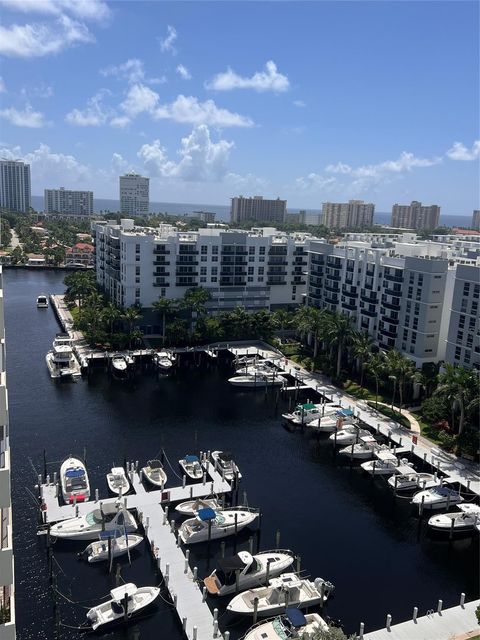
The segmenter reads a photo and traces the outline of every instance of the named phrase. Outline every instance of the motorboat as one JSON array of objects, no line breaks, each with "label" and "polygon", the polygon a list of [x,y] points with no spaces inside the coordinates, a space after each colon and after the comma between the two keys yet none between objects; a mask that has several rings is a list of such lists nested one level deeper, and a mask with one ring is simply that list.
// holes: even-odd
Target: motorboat
[{"label": "motorboat", "polygon": [[248,388],[263,388],[273,386],[281,386],[285,383],[285,379],[279,374],[269,374],[259,373],[254,375],[240,375],[229,378],[228,382],[234,386]]},{"label": "motorboat", "polygon": [[90,485],[88,476],[85,465],[81,460],[70,455],[66,460],[63,461],[60,467],[60,483],[63,499],[66,504],[77,502],[81,502],[89,500],[90,496]]},{"label": "motorboat", "polygon": [[294,573],[286,573],[270,580],[267,586],[261,586],[239,594],[233,598],[227,606],[226,610],[236,614],[245,615],[253,615],[256,607],[257,616],[262,617],[280,614],[284,612],[289,605],[298,609],[316,606],[326,601],[329,594],[333,589],[333,585],[318,577],[313,582],[308,579],[303,579]]},{"label": "motorboat", "polygon": [[256,624],[244,635],[244,640],[312,640],[317,636],[319,631],[328,631],[329,627],[319,614],[303,614],[298,608],[288,608],[284,615]]},{"label": "motorboat", "polygon": [[118,503],[112,503],[100,504],[99,506],[86,514],[61,521],[51,526],[50,531],[50,535],[56,538],[68,540],[94,540],[98,539],[99,534],[103,532],[115,532],[116,537],[135,531],[138,527],[135,519],[126,508]]},{"label": "motorboat", "polygon": [[221,507],[220,502],[215,498],[198,498],[196,499],[183,502],[176,506],[175,510],[181,514],[187,516],[194,516],[200,509],[205,508],[210,508],[218,511]]},{"label": "motorboat", "polygon": [[213,451],[211,455],[215,467],[222,476],[228,481],[233,481],[235,478],[239,480],[243,477],[234,461],[231,452]]},{"label": "motorboat", "polygon": [[291,413],[282,414],[282,418],[291,422],[294,424],[298,424],[302,425],[307,423],[322,416],[322,404],[307,403],[296,405],[295,410]]},{"label": "motorboat", "polygon": [[390,475],[396,471],[400,465],[405,466],[414,466],[406,458],[400,460],[392,454],[392,458],[383,458],[366,461],[360,465],[363,470],[372,475]]},{"label": "motorboat", "polygon": [[458,504],[459,511],[431,516],[428,522],[428,526],[437,531],[444,532],[461,532],[475,530],[480,522],[480,506],[470,503],[465,504]]},{"label": "motorboat", "polygon": [[340,449],[339,453],[352,459],[368,459],[374,456],[375,449],[379,446],[377,441],[373,436],[369,435],[361,437],[359,442]]},{"label": "motorboat", "polygon": [[357,443],[360,439],[362,437],[370,435],[370,432],[368,430],[360,428],[354,425],[346,425],[329,436],[329,439],[334,442],[338,446],[342,446],[349,445]]},{"label": "motorboat", "polygon": [[192,480],[197,481],[203,479],[204,470],[200,463],[199,458],[195,455],[186,455],[184,458],[179,460],[179,464],[186,476]]},{"label": "motorboat", "polygon": [[164,350],[163,351],[159,351],[154,354],[153,359],[156,366],[159,370],[164,371],[169,371],[173,366],[176,360],[175,355],[168,351]]},{"label": "motorboat", "polygon": [[155,459],[147,462],[147,465],[141,469],[142,474],[145,479],[153,485],[159,487],[163,488],[167,481],[167,476],[163,468],[161,461]]},{"label": "motorboat", "polygon": [[128,492],[130,488],[130,484],[125,471],[124,467],[113,467],[106,477],[108,486],[112,493],[124,495]]},{"label": "motorboat", "polygon": [[239,590],[256,587],[267,583],[269,579],[278,576],[291,566],[295,558],[293,552],[289,550],[269,550],[252,555],[246,551],[242,551],[233,556],[218,560],[218,568],[203,580],[209,594],[221,596],[227,595],[235,592],[237,588],[237,579]]},{"label": "motorboat", "polygon": [[210,538],[212,540],[226,537],[237,533],[254,522],[259,517],[259,511],[245,507],[238,507],[225,510],[217,511],[210,508],[199,509],[195,518],[191,518],[182,523],[179,529],[179,535],[182,541],[186,544],[191,544],[206,541]]},{"label": "motorboat", "polygon": [[[91,543],[87,546],[83,552],[79,555],[86,558],[89,563],[94,563],[107,560],[111,557],[115,558],[125,554],[129,553],[142,542],[143,537],[136,534],[127,534],[115,536],[111,534],[118,533],[107,531],[99,534],[99,540]],[[110,553],[109,551],[110,544]]]},{"label": "motorboat", "polygon": [[36,302],[37,308],[48,308],[49,304],[47,296],[42,294],[37,297]]},{"label": "motorboat", "polygon": [[126,374],[128,369],[128,365],[126,357],[120,354],[114,354],[111,358],[111,364],[113,372],[122,376]]},{"label": "motorboat", "polygon": [[422,489],[428,489],[440,484],[441,480],[436,475],[428,473],[412,471],[411,473],[392,475],[387,481],[389,486],[396,491],[404,491]]},{"label": "motorboat", "polygon": [[66,379],[81,376],[81,369],[73,350],[71,338],[57,337],[54,341],[51,349],[46,356],[46,363],[51,377],[55,379],[60,378]]},{"label": "motorboat", "polygon": [[111,598],[105,602],[90,609],[87,613],[87,626],[94,631],[107,625],[111,625],[117,622],[125,622],[137,615],[154,602],[160,593],[160,588],[148,586],[138,588],[134,583],[127,583],[110,591]]},{"label": "motorboat", "polygon": [[326,416],[318,418],[309,422],[307,426],[311,429],[316,433],[321,433],[330,434],[338,430],[341,430],[344,424],[351,424],[349,423],[345,423],[341,418],[328,415]]},{"label": "motorboat", "polygon": [[423,503],[423,509],[437,509],[448,508],[464,501],[464,498],[455,490],[449,487],[443,485],[439,485],[421,491],[414,494],[411,503],[420,507]]},{"label": "motorboat", "polygon": [[273,365],[266,361],[258,361],[260,362],[249,363],[239,367],[234,370],[237,375],[263,375],[271,375],[277,373],[277,368]]}]

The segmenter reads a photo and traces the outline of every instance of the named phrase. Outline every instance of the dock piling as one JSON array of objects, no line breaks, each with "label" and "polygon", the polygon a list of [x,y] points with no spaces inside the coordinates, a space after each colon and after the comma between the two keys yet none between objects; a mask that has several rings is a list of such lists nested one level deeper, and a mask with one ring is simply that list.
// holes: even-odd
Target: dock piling
[{"label": "dock piling", "polygon": [[197,626],[195,626],[194,625],[193,630],[192,640],[197,640]]},{"label": "dock piling", "polygon": [[182,629],[185,633],[187,624],[187,619],[188,618],[184,617],[182,619]]},{"label": "dock piling", "polygon": [[465,600],[466,594],[462,592],[460,596],[460,605],[463,609],[465,605]]},{"label": "dock piling", "polygon": [[254,600],[253,623],[254,626],[257,622],[258,614],[258,608],[259,598],[255,596]]},{"label": "dock piling", "polygon": [[193,569],[193,581],[197,582],[198,568],[196,566]]},{"label": "dock piling", "polygon": [[221,542],[221,558],[223,559],[225,556],[225,542],[223,539]]},{"label": "dock piling", "polygon": [[392,616],[391,614],[387,614],[386,621],[386,627],[387,631],[389,631],[391,630],[391,626]]},{"label": "dock piling", "polygon": [[185,488],[186,484],[186,476],[187,475],[183,474],[182,483],[182,488]]},{"label": "dock piling", "polygon": [[206,601],[207,589],[205,585],[202,589],[202,602],[204,602]]},{"label": "dock piling", "polygon": [[418,611],[418,607],[415,606],[413,609],[413,614],[412,618],[413,622],[417,622]]},{"label": "dock piling", "polygon": [[280,531],[278,528],[276,532],[275,544],[275,548],[280,548]]},{"label": "dock piling", "polygon": [[437,611],[439,615],[441,615],[443,606],[443,600],[439,599],[438,602],[437,607]]},{"label": "dock piling", "polygon": [[359,640],[363,640],[364,634],[364,623],[362,622],[360,622],[359,633]]},{"label": "dock piling", "polygon": [[301,569],[301,556],[299,555],[297,555],[296,560],[296,572],[299,573],[300,573]]}]

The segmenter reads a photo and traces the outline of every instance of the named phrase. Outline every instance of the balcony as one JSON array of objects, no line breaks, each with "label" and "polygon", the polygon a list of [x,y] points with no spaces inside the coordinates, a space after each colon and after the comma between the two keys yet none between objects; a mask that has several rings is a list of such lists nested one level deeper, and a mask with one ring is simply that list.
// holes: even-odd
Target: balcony
[{"label": "balcony", "polygon": [[381,320],[390,324],[398,325],[399,321],[399,319],[397,318],[393,318],[389,316],[383,315],[381,315]]},{"label": "balcony", "polygon": [[192,266],[200,264],[198,263],[200,262],[193,260],[182,260],[179,256],[176,261],[176,264],[179,265],[185,265],[187,266],[192,265]]},{"label": "balcony", "polygon": [[[194,281],[188,281],[188,282],[181,280],[183,281],[178,281],[175,283],[177,287],[195,287],[199,285]],[[164,285],[157,285],[160,286],[166,286]]]},{"label": "balcony", "polygon": [[388,288],[388,285],[386,288],[384,284],[385,289],[384,287],[383,293],[394,297],[401,297],[402,295],[402,290],[397,290]]},{"label": "balcony", "polygon": [[400,309],[400,304],[395,304],[384,301],[382,301],[382,305],[387,308],[395,311],[399,311]]},{"label": "balcony", "polygon": [[360,313],[369,317],[374,318],[377,316],[377,312],[376,310],[372,311],[362,308],[364,309],[360,309]]},{"label": "balcony", "polygon": [[384,276],[385,279],[391,282],[398,283],[403,283],[403,276],[396,276],[390,275],[385,273]]},{"label": "balcony", "polygon": [[377,304],[377,300],[376,296],[366,296],[365,294],[361,294],[361,300],[369,304]]},{"label": "balcony", "polygon": [[272,276],[283,276],[287,275],[287,271],[282,269],[281,269],[269,268],[267,274],[267,275]]},{"label": "balcony", "polygon": [[358,305],[345,302],[342,302],[342,308],[344,308],[350,310],[356,310],[358,307]]},{"label": "balcony", "polygon": [[331,285],[325,284],[324,286],[325,290],[329,291],[333,293],[340,293],[340,289],[337,285],[337,287],[332,287]]},{"label": "balcony", "polygon": [[187,271],[177,270],[176,273],[177,276],[185,276],[192,277],[197,276],[199,275],[198,271]]},{"label": "balcony", "polygon": [[315,259],[314,256],[311,260],[311,264],[323,267],[325,263],[324,262],[323,260],[317,259]]},{"label": "balcony", "polygon": [[153,254],[160,255],[164,255],[172,253],[167,249],[154,249],[153,252]]},{"label": "balcony", "polygon": [[278,260],[271,258],[269,258],[268,263],[268,265],[287,265],[289,261],[285,260]]},{"label": "balcony", "polygon": [[296,266],[306,266],[308,265],[308,261],[304,260],[301,260],[295,259],[293,263],[295,267]]},{"label": "balcony", "polygon": [[325,302],[330,303],[328,304],[338,305],[340,302],[341,301],[337,298],[328,296],[329,295],[325,295],[324,298]]},{"label": "balcony", "polygon": [[308,293],[308,297],[317,300],[321,300],[323,299],[323,295],[321,293],[317,292],[318,293],[311,291]]},{"label": "balcony", "polygon": [[287,284],[286,280],[280,280],[268,278],[267,281],[267,285],[271,285],[269,286],[276,285],[285,285]]},{"label": "balcony", "polygon": [[180,256],[191,255],[198,255],[199,253],[199,251],[195,249],[182,249],[182,247],[179,247],[179,251],[178,255]]},{"label": "balcony", "polygon": [[160,260],[156,259],[158,260],[153,261],[153,265],[170,265],[170,261]]},{"label": "balcony", "polygon": [[155,287],[163,287],[161,288],[169,287],[170,285],[170,283],[166,282],[162,283],[158,282],[154,282],[153,285]]},{"label": "balcony", "polygon": [[331,273],[326,273],[326,278],[337,281],[340,281],[341,279],[341,275],[339,274],[333,274],[330,272]]},{"label": "balcony", "polygon": [[390,331],[380,326],[379,329],[379,331],[381,334],[394,339],[397,337],[397,333],[395,332]]},{"label": "balcony", "polygon": [[163,276],[169,276],[170,274],[170,272],[164,271],[157,271],[152,273],[154,277]]}]

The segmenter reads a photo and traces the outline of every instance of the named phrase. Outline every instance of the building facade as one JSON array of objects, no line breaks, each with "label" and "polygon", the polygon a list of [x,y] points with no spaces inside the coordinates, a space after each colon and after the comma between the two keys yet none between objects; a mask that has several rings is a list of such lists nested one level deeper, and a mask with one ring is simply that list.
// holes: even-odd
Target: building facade
[{"label": "building facade", "polygon": [[81,266],[85,268],[92,267],[94,266],[94,247],[91,243],[78,242],[74,246],[67,249],[66,254],[65,266]]},{"label": "building facade", "polygon": [[436,229],[439,225],[440,207],[436,205],[431,205],[427,206],[417,201],[412,201],[410,205],[405,205],[393,204],[392,211],[391,226],[398,228],[425,230],[431,230]]},{"label": "building facade", "polygon": [[286,219],[286,213],[287,201],[279,199],[265,199],[261,196],[247,197],[239,196],[231,199],[231,209],[230,216],[231,222],[239,223],[248,221],[283,223]]},{"label": "building facade", "polygon": [[473,211],[472,222],[472,228],[477,231],[480,231],[480,210],[475,210]]},{"label": "building facade", "polygon": [[367,227],[373,225],[373,220],[375,205],[372,203],[366,203],[361,200],[351,200],[347,203],[337,203],[327,202],[322,204],[322,223],[327,227],[332,229],[361,228]]},{"label": "building facade", "polygon": [[44,189],[44,211],[47,215],[56,213],[64,215],[79,216],[93,216],[93,191],[77,191],[67,190],[62,187],[58,189]]},{"label": "building facade", "polygon": [[120,211],[122,215],[132,216],[149,214],[149,178],[133,173],[122,175],[119,180]]},{"label": "building facade", "polygon": [[6,376],[5,348],[4,304],[3,291],[3,279],[0,267],[0,533],[0,610],[2,614],[0,621],[0,640],[15,640],[14,574],[14,563],[12,525],[11,483],[11,466],[9,438],[8,402]]},{"label": "building facade", "polygon": [[20,161],[0,160],[0,206],[18,212],[27,213],[31,205],[31,186],[30,165]]},{"label": "building facade", "polygon": [[193,217],[197,218],[201,221],[207,223],[214,223],[215,221],[216,214],[214,212],[202,211],[196,211],[194,212],[193,213]]},{"label": "building facade", "polygon": [[453,296],[450,309],[450,318],[445,360],[452,364],[480,369],[480,317],[479,313],[480,291],[480,266],[458,265],[456,270]]},{"label": "building facade", "polygon": [[249,310],[268,309],[284,306],[297,306],[302,303],[306,287],[307,250],[310,242],[309,234],[285,234],[270,228],[253,229],[247,232],[211,228],[201,229],[196,232],[182,232],[167,224],[154,229],[134,227],[133,220],[122,220],[120,225],[100,222],[93,225],[97,282],[116,305],[125,306],[140,304],[148,309],[160,297],[180,299],[188,288],[199,286],[209,289],[212,298],[208,305],[212,311],[231,310],[240,304]]}]

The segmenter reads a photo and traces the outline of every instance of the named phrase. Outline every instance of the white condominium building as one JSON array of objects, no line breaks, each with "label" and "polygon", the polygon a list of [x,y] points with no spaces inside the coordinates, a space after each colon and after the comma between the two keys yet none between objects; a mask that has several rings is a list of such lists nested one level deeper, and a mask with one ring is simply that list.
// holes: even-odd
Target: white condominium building
[{"label": "white condominium building", "polygon": [[427,206],[417,201],[412,201],[410,205],[404,205],[394,204],[392,210],[391,227],[413,229],[422,230],[420,229],[433,230],[439,226],[440,207],[436,205]]},{"label": "white condominium building", "polygon": [[231,310],[239,305],[251,310],[300,305],[306,289],[307,250],[311,240],[309,234],[297,233],[288,235],[271,228],[262,228],[243,231],[208,228],[193,232],[182,232],[169,225],[162,225],[158,228],[135,228],[133,220],[125,219],[118,225],[105,222],[96,223],[92,226],[96,251],[96,274],[98,283],[118,306],[138,304],[148,308],[160,297],[182,299],[187,288],[200,286],[210,290],[212,299],[208,306],[214,311]]},{"label": "white condominium building", "polygon": [[239,196],[231,199],[231,213],[230,211],[231,222],[239,223],[244,221],[271,222],[283,223],[286,219],[286,211],[287,201],[279,199],[265,199],[261,196],[247,197]]},{"label": "white condominium building", "polygon": [[11,483],[11,467],[9,437],[8,402],[6,379],[5,354],[4,302],[3,295],[3,279],[0,267],[0,534],[0,611],[3,615],[0,619],[0,640],[15,640],[14,574],[14,566],[12,524]]},{"label": "white condominium building", "polygon": [[129,216],[144,215],[148,215],[149,211],[149,178],[133,173],[129,173],[119,177],[120,209],[121,214]]},{"label": "white condominium building", "polygon": [[28,212],[31,205],[31,188],[30,165],[20,161],[0,160],[0,206],[16,212]]},{"label": "white condominium building", "polygon": [[327,227],[332,229],[361,228],[367,227],[373,225],[373,220],[375,205],[372,203],[366,203],[361,200],[351,200],[347,203],[337,203],[327,202],[322,204],[322,223]]},{"label": "white condominium building", "polygon": [[79,191],[67,190],[62,187],[58,189],[44,189],[44,211],[47,215],[56,213],[75,216],[93,216],[93,191]]},{"label": "white condominium building", "polygon": [[450,319],[445,360],[450,363],[480,369],[480,316],[479,312],[480,292],[480,266],[457,265],[453,296],[451,306],[448,310],[450,314]]}]

